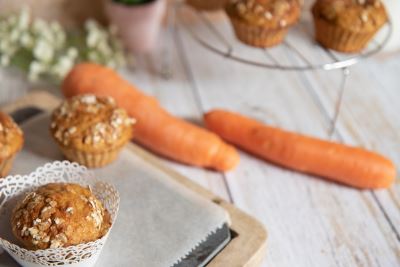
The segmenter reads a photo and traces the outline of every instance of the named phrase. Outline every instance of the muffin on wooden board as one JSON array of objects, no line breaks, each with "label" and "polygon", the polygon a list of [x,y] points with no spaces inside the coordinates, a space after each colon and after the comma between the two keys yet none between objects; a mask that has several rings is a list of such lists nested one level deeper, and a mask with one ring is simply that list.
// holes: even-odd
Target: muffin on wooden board
[{"label": "muffin on wooden board", "polygon": [[10,116],[0,111],[0,178],[6,176],[9,172],[12,166],[13,161],[18,151],[22,148],[24,141],[23,133],[16,123],[13,120]]},{"label": "muffin on wooden board", "polygon": [[66,247],[94,241],[104,236],[111,226],[111,220],[108,211],[104,208],[102,204],[93,194],[89,188],[85,188],[76,184],[52,183],[40,187],[36,190],[26,195],[24,199],[18,203],[13,212],[11,219],[12,231],[16,238],[23,243],[24,247],[31,250]]},{"label": "muffin on wooden board", "polygon": [[223,9],[226,4],[229,1],[227,0],[186,0],[186,3],[195,8],[199,10],[212,11]]},{"label": "muffin on wooden board", "polygon": [[282,42],[286,35],[290,27],[298,21],[300,14],[300,4],[298,0],[233,0],[228,3],[226,7],[226,11],[233,25],[237,38],[243,42],[249,45],[262,48],[274,46]]},{"label": "muffin on wooden board", "polygon": [[323,46],[341,52],[357,52],[363,49],[369,42],[380,28],[387,22],[388,18],[384,5],[378,0],[317,0],[312,9],[314,20],[316,40]]},{"label": "muffin on wooden board", "polygon": [[129,117],[126,111],[117,107],[114,100],[109,97],[97,97],[94,95],[79,95],[63,102],[53,113],[50,128],[52,135],[58,144],[67,159],[92,168],[103,166],[115,160],[120,151],[129,141],[133,135],[133,126],[135,120]]}]

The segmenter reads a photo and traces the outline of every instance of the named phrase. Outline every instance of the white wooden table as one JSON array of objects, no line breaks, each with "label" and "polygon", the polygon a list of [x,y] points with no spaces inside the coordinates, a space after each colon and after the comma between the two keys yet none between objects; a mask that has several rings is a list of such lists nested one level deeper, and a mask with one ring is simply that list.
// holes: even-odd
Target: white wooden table
[{"label": "white wooden table", "polygon": [[[240,165],[236,170],[225,174],[190,167],[167,161],[170,166],[251,214],[265,224],[269,233],[266,259],[263,266],[285,267],[362,266],[400,267],[400,186],[398,180],[391,190],[360,191],[280,168],[262,161],[242,152]],[[329,118],[333,111],[333,102],[337,94],[337,86],[340,72],[279,72],[241,65],[213,55],[206,51],[181,31],[177,31],[172,40],[173,44],[168,50],[174,77],[167,80],[157,74],[161,66],[159,56],[137,58],[136,69],[121,72],[128,79],[148,93],[157,97],[163,106],[175,115],[201,124],[203,112],[216,107],[230,109],[258,119],[264,122],[291,130],[323,138],[327,137]],[[352,75],[349,81],[337,133],[334,138],[349,144],[363,146],[380,152],[390,157],[400,167],[400,74],[400,54],[387,57],[379,57],[352,68]],[[31,86],[22,76],[11,71],[1,70],[0,75],[0,105],[17,98],[30,90]],[[48,86],[49,90],[58,95],[60,90]]]}]

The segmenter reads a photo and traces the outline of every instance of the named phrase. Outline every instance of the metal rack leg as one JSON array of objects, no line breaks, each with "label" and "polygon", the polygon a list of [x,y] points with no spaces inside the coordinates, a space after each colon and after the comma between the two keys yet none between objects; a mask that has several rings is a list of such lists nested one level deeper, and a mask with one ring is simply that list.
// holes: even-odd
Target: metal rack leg
[{"label": "metal rack leg", "polygon": [[166,30],[164,33],[164,41],[162,45],[161,58],[161,67],[159,72],[160,76],[166,80],[171,79],[173,75],[171,50],[172,50],[174,46],[173,41],[173,37],[176,25],[175,16],[176,18],[176,7],[172,4],[167,4]]},{"label": "metal rack leg", "polygon": [[347,80],[350,74],[350,70],[349,68],[345,68],[343,69],[342,70],[342,80],[340,86],[339,93],[335,103],[335,108],[333,117],[331,121],[331,124],[329,132],[329,137],[331,140],[336,131],[337,124],[341,110],[345,91],[346,85]]}]

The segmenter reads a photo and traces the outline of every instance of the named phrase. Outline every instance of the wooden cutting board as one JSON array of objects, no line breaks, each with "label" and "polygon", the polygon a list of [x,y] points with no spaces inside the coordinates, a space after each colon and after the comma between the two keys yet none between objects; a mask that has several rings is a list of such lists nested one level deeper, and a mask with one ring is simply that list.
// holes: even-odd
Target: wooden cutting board
[{"label": "wooden cutting board", "polygon": [[[199,194],[222,207],[229,213],[231,220],[231,225],[232,241],[206,266],[215,267],[224,267],[226,266],[233,267],[237,266],[256,267],[260,265],[265,255],[265,250],[267,237],[267,233],[263,225],[255,219],[224,200],[216,196],[212,193],[171,169],[167,167],[155,156],[146,151],[142,148],[135,144],[131,143],[128,147],[136,154],[153,166],[169,175],[170,177],[191,190]],[[60,100],[46,92],[35,92],[30,94],[13,103],[1,108],[5,112],[11,113],[16,110],[28,107],[36,107],[45,110],[51,111],[59,104]]]}]

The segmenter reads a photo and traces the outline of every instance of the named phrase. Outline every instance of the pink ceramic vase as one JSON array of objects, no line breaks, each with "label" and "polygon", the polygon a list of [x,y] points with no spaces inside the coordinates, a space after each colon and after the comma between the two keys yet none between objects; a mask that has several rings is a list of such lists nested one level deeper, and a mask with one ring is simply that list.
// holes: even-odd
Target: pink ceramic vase
[{"label": "pink ceramic vase", "polygon": [[119,34],[127,49],[132,52],[141,53],[151,52],[155,48],[166,9],[166,0],[155,0],[148,3],[133,5],[126,5],[108,0],[107,0],[105,5],[106,11],[111,23],[118,27]]}]

